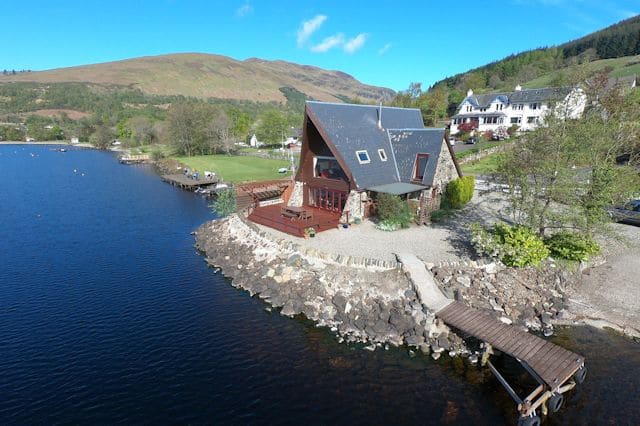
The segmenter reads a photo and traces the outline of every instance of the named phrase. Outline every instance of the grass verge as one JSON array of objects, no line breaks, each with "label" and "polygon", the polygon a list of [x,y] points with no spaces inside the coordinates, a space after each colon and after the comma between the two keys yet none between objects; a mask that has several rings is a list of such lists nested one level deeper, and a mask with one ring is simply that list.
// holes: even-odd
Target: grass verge
[{"label": "grass verge", "polygon": [[284,174],[278,172],[278,168],[289,167],[289,162],[285,160],[268,159],[252,156],[204,155],[203,156],[181,157],[172,157],[176,160],[192,169],[197,169],[201,173],[206,170],[214,172],[223,178],[224,181],[229,182],[238,183],[250,181],[260,181],[278,179],[290,176],[290,173]]}]

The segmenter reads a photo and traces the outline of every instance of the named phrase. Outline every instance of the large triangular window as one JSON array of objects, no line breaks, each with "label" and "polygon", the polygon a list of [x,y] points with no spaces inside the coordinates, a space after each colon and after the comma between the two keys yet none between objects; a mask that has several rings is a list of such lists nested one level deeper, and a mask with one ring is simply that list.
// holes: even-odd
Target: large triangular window
[{"label": "large triangular window", "polygon": [[414,169],[413,180],[418,181],[422,181],[425,173],[429,158],[429,154],[425,153],[421,153],[416,155],[416,157]]}]

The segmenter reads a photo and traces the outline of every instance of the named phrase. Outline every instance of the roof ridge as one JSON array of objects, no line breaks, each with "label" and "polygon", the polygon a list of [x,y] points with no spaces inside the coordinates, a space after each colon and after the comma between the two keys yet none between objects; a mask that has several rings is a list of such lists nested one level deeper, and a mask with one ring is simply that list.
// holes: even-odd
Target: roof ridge
[{"label": "roof ridge", "polygon": [[[348,106],[361,107],[380,108],[380,105],[370,104],[355,104],[351,103],[331,102],[323,101],[305,100],[305,104],[309,103],[310,104],[322,104],[331,105]],[[382,108],[389,109],[411,110],[416,111],[420,111],[420,108],[410,108],[391,106],[382,105]]]}]

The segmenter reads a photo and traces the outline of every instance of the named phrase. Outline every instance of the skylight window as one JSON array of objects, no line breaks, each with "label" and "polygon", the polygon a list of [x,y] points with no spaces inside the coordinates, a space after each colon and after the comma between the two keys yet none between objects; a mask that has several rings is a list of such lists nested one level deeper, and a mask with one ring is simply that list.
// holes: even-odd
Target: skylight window
[{"label": "skylight window", "polygon": [[360,150],[355,152],[358,160],[360,164],[366,164],[370,163],[370,158],[368,152],[365,150]]},{"label": "skylight window", "polygon": [[378,149],[378,153],[381,160],[382,162],[387,161],[387,157],[386,153],[384,149]]}]

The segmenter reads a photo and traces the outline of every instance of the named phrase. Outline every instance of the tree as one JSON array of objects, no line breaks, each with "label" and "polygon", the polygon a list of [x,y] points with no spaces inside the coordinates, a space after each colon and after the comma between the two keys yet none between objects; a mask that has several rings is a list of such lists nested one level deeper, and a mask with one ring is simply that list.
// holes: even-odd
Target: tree
[{"label": "tree", "polygon": [[112,141],[114,137],[114,133],[111,128],[106,125],[102,124],[97,126],[95,132],[91,136],[89,140],[96,148],[102,149],[106,149],[110,146]]},{"label": "tree", "polygon": [[287,126],[287,119],[283,113],[275,109],[271,109],[264,112],[260,117],[258,126],[256,130],[256,135],[258,139],[268,144],[276,144],[283,141],[288,129]]},{"label": "tree", "polygon": [[118,122],[116,126],[116,136],[120,139],[127,140],[131,138],[132,137],[132,133],[131,129],[127,126],[127,122],[123,119]]},{"label": "tree", "polygon": [[236,194],[234,189],[228,189],[222,191],[218,193],[216,200],[210,206],[214,213],[216,213],[220,217],[224,217],[236,211]]},{"label": "tree", "polygon": [[222,150],[230,152],[232,145],[230,134],[230,122],[224,111],[218,106],[203,103],[191,102],[181,102],[173,105],[169,111],[165,125],[166,129],[165,134],[169,139],[169,143],[176,149],[177,153],[189,156],[216,153]]},{"label": "tree", "polygon": [[157,137],[153,121],[147,117],[143,116],[134,116],[127,121],[126,126],[129,130],[130,137],[138,143],[142,145],[156,143]]},{"label": "tree", "polygon": [[233,137],[239,140],[245,140],[248,136],[250,131],[251,123],[251,119],[249,115],[245,112],[243,112],[236,108],[230,108],[227,112],[228,117],[231,121],[231,127],[230,132]]},{"label": "tree", "polygon": [[540,236],[545,236],[549,229],[562,230],[576,230],[589,235],[605,230],[604,226],[609,220],[606,211],[607,207],[627,200],[640,190],[640,179],[633,165],[616,166],[616,157],[621,153],[630,153],[640,134],[637,123],[640,118],[638,108],[614,93],[609,93],[599,106],[586,111],[580,120],[563,119],[550,113],[545,119],[545,124],[533,132],[525,134],[513,148],[500,157],[497,176],[497,181],[508,184],[510,201],[514,221],[537,230]]}]

